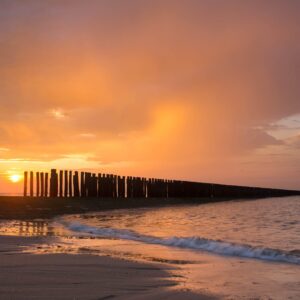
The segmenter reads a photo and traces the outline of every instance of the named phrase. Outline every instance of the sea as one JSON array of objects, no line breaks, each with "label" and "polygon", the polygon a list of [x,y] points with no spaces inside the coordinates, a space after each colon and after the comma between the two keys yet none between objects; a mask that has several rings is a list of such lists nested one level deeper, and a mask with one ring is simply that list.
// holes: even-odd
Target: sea
[{"label": "sea", "polygon": [[216,295],[223,299],[300,299],[300,197],[292,197],[257,199],[250,200],[242,199],[224,202],[201,204],[193,204],[147,208],[119,209],[81,214],[59,216],[53,219],[28,221],[4,220],[0,222],[0,235],[39,236],[46,238],[42,244],[23,248],[23,251],[41,254],[58,253],[105,255],[117,258],[148,262],[165,266],[174,282],[174,286],[201,293]]}]

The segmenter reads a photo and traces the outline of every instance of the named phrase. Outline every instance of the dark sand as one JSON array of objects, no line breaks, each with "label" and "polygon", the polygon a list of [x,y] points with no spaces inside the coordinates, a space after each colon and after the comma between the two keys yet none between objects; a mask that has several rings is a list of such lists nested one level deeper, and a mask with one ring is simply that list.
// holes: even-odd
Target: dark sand
[{"label": "dark sand", "polygon": [[200,295],[177,287],[165,265],[140,263],[102,256],[61,254],[49,254],[41,255],[22,253],[22,247],[43,242],[43,238],[37,237],[22,237],[0,236],[0,299],[113,299],[217,299],[211,296]]},{"label": "dark sand", "polygon": [[93,211],[109,210],[114,209],[125,208],[152,207],[191,203],[189,204],[196,203],[194,204],[231,200],[227,198],[214,198],[188,199],[180,198],[182,199],[168,198],[169,199],[161,198],[128,198],[124,199],[106,198],[102,199],[98,198],[67,198],[63,197],[49,198],[42,197],[0,196],[0,219],[23,219],[50,218],[58,215],[67,214],[83,213]]}]

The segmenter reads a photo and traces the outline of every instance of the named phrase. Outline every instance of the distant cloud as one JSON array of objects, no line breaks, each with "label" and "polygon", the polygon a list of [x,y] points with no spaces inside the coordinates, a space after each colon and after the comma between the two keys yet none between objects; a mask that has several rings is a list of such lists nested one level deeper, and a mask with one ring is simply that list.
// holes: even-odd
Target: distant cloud
[{"label": "distant cloud", "polygon": [[85,138],[94,138],[97,136],[95,134],[91,133],[83,133],[79,134],[80,137]]},{"label": "distant cloud", "polygon": [[273,122],[266,127],[266,131],[271,135],[278,138],[279,139],[286,139],[291,138],[300,134],[300,114],[293,114],[293,115],[286,117],[276,121],[277,122]]},{"label": "distant cloud", "polygon": [[286,138],[286,143],[290,146],[294,148],[298,148],[297,149],[299,152],[300,144],[300,133],[299,135],[291,137],[290,136],[287,140]]},{"label": "distant cloud", "polygon": [[65,112],[64,113],[62,109],[53,109],[49,111],[49,114],[55,118],[59,120],[65,119],[67,116]]}]

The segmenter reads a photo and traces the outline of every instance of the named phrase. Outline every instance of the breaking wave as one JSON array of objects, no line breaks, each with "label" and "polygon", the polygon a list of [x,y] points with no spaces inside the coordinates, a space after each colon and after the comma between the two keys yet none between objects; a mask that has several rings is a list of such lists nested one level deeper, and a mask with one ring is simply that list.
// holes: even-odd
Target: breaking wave
[{"label": "breaking wave", "polygon": [[222,255],[235,256],[247,258],[251,258],[271,261],[284,262],[296,264],[300,264],[300,254],[298,250],[286,251],[268,248],[256,247],[244,244],[238,244],[217,240],[208,239],[195,236],[191,237],[175,237],[162,238],[140,234],[134,231],[122,229],[108,228],[102,228],[84,225],[80,223],[69,223],[61,220],[61,224],[70,230],[74,232],[100,237],[128,240],[151,244],[157,244],[172,247],[177,247],[196,250],[201,250]]}]

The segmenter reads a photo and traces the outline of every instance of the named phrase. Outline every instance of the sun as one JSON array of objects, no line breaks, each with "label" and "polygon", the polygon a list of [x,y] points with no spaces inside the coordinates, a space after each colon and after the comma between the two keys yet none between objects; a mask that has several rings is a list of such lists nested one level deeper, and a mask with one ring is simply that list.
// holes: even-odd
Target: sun
[{"label": "sun", "polygon": [[21,175],[17,174],[13,174],[9,176],[10,181],[14,183],[16,183],[20,181],[21,181],[22,178]]}]

